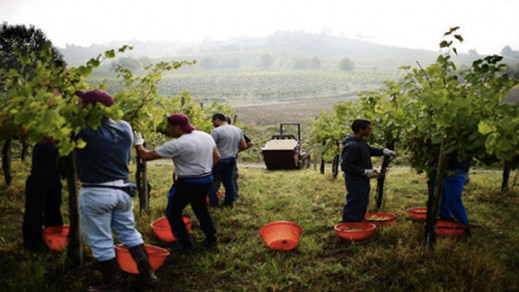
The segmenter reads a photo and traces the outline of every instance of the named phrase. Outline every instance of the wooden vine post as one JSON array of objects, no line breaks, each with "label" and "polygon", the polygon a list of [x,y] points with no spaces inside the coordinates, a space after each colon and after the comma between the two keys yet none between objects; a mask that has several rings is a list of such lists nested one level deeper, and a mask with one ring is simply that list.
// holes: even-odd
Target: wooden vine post
[{"label": "wooden vine post", "polygon": [[67,188],[69,196],[69,211],[70,231],[68,237],[68,246],[67,250],[69,263],[73,266],[78,266],[83,264],[83,250],[81,238],[81,234],[79,208],[79,195],[77,174],[74,156],[74,152],[72,152],[66,156],[61,157],[61,164],[63,168],[67,183]]},{"label": "wooden vine post", "polygon": [[[387,169],[391,161],[391,157],[389,156],[384,155],[380,173],[377,179],[377,183],[375,200],[376,204],[376,209],[380,209],[382,205],[384,192],[384,188]],[[394,143],[388,143],[384,146],[389,149],[394,149]]]},{"label": "wooden vine post", "polygon": [[5,140],[2,150],[2,169],[4,174],[5,184],[9,186],[12,180],[11,171],[11,146],[12,140],[13,139],[9,138]]}]

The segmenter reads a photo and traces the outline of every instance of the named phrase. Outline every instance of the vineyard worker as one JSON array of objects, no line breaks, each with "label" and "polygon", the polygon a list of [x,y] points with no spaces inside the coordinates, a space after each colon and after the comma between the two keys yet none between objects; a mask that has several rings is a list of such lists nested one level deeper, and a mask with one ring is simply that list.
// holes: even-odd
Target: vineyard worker
[{"label": "vineyard worker", "polygon": [[[233,181],[235,189],[235,199],[239,199],[239,184],[238,186],[239,171],[236,162],[233,172]],[[214,177],[214,182],[215,190],[217,191],[220,189],[221,185],[221,178],[219,175]],[[246,135],[244,133],[244,138],[248,149],[254,146],[254,144],[250,138]],[[218,197],[214,197],[216,198],[211,198],[211,204],[213,205],[217,205],[218,203]],[[232,121],[230,117],[226,116],[226,120],[229,125],[231,125]],[[238,160],[239,156],[237,153],[237,158]]]},{"label": "vineyard worker", "polygon": [[50,142],[39,143],[34,146],[32,154],[32,159],[31,172],[26,181],[26,187],[25,210],[23,222],[23,232],[24,248],[32,252],[37,252],[41,251],[44,245],[42,235],[42,226],[48,227],[64,225],[60,209],[61,203],[61,192],[62,188],[59,171],[58,162],[58,152],[55,142]]},{"label": "vineyard worker", "polygon": [[343,146],[341,168],[344,172],[347,194],[342,216],[342,222],[361,222],[364,218],[369,203],[370,183],[369,179],[378,176],[378,172],[374,170],[371,161],[371,156],[383,156],[381,155],[395,156],[396,152],[386,148],[382,149],[370,147],[363,139],[372,133],[371,121],[358,119],[352,122],[351,128],[354,134],[349,134],[342,140]]},{"label": "vineyard worker", "polygon": [[441,220],[453,221],[455,220],[463,224],[467,225],[466,232],[465,234],[470,237],[470,231],[468,227],[468,217],[462,201],[462,192],[467,179],[471,161],[473,159],[469,158],[459,162],[457,150],[446,157],[448,176],[445,177],[443,184],[444,189],[441,198],[439,214]]},{"label": "vineyard worker", "polygon": [[[213,168],[213,174],[216,176],[220,176],[225,189],[225,194],[224,205],[232,208],[236,197],[236,191],[235,184],[233,181],[233,174],[236,163],[236,157],[239,152],[248,148],[242,130],[232,125],[229,125],[224,114],[219,113],[215,113],[212,118],[213,125],[215,128],[211,133],[221,157],[217,164]],[[211,204],[215,205],[216,192],[217,190],[213,184],[209,192],[209,197],[211,201]]]},{"label": "vineyard worker", "polygon": [[204,247],[214,246],[217,242],[216,230],[207,208],[206,201],[206,196],[213,179],[211,170],[220,157],[214,141],[210,135],[202,131],[198,131],[191,125],[188,117],[183,114],[174,114],[167,117],[167,131],[175,140],[170,141],[155,150],[148,150],[143,147],[144,141],[140,133],[135,133],[135,147],[140,158],[145,161],[163,158],[172,158],[175,166],[174,172],[177,178],[169,191],[166,214],[173,233],[180,245],[179,253],[187,253],[192,251],[193,245],[182,218],[182,212],[189,202],[200,223],[201,228],[205,235]]},{"label": "vineyard worker", "polygon": [[[81,181],[80,195],[80,218],[82,234],[91,249],[104,280],[108,287],[117,286],[122,279],[120,267],[117,262],[112,235],[112,229],[117,235],[117,239],[126,246],[136,262],[141,277],[149,282],[156,282],[158,279],[149,263],[142,236],[135,228],[132,197],[127,192],[131,148],[133,141],[133,134],[131,126],[125,121],[116,122],[108,118],[104,118],[100,126],[96,129],[88,126],[77,135],[87,143],[83,149],[76,149],[76,160],[78,176]],[[75,95],[79,96],[78,106],[83,107],[90,103],[96,106],[111,106],[114,102],[113,98],[106,92],[97,89],[89,91],[77,91]]]},{"label": "vineyard worker", "polygon": [[[62,200],[62,187],[60,179],[62,172],[58,162],[59,158],[56,142],[48,139],[33,146],[32,157],[31,172],[26,181],[25,204],[25,209],[22,230],[23,234],[24,248],[32,252],[40,252],[44,246],[42,235],[42,226],[46,227],[59,226],[64,225],[60,208]],[[50,81],[48,87],[52,94],[46,103],[48,107],[53,107],[55,99],[62,94],[59,88]],[[55,67],[65,69],[66,64],[62,59],[57,59],[52,62]]]}]

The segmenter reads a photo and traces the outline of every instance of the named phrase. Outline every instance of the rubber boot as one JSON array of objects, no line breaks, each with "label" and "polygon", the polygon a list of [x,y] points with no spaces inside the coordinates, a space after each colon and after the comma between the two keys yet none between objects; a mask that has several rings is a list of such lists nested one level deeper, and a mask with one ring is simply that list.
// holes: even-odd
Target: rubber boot
[{"label": "rubber boot", "polygon": [[132,247],[129,247],[128,249],[135,261],[140,274],[143,279],[151,283],[158,282],[158,278],[155,274],[149,262],[147,253],[143,244]]},{"label": "rubber boot", "polygon": [[99,292],[104,291],[106,292],[111,291],[115,292],[116,291],[121,291],[122,272],[117,262],[116,258],[106,261],[97,261],[97,269],[101,272],[103,280],[103,285],[98,287],[89,287],[87,291],[92,292]]}]

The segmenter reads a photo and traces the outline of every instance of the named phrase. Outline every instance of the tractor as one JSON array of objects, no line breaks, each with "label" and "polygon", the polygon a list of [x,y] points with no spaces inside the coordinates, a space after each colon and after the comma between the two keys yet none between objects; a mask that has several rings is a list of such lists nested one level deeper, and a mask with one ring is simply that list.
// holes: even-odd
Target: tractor
[{"label": "tractor", "polygon": [[[272,137],[261,150],[267,170],[288,169],[301,169],[308,168],[310,164],[310,155],[301,148],[301,139],[300,135],[301,129],[300,123],[280,123],[280,135],[273,135]],[[297,138],[291,134],[284,134],[283,127],[288,125],[297,126]]]}]

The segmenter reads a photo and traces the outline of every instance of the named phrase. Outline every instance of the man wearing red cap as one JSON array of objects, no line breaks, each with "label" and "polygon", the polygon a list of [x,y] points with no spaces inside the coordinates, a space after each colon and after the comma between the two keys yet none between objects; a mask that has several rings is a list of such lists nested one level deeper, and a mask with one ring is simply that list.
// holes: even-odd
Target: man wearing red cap
[{"label": "man wearing red cap", "polygon": [[[75,151],[78,176],[81,181],[80,198],[80,219],[82,234],[91,249],[106,284],[110,286],[117,286],[122,278],[121,271],[117,262],[111,231],[115,231],[118,240],[127,247],[135,260],[140,274],[144,279],[154,282],[158,280],[149,263],[142,236],[135,228],[132,197],[128,192],[129,165],[131,154],[131,147],[133,140],[132,128],[126,121],[117,122],[105,117],[100,125],[96,130],[88,126],[76,136],[85,141],[87,145],[83,148]],[[111,106],[114,102],[112,97],[106,92],[97,89],[89,91],[77,91],[76,94],[79,98],[79,106],[83,107],[88,104],[96,106]]]},{"label": "man wearing red cap", "polygon": [[206,197],[209,187],[213,180],[212,167],[218,161],[220,156],[213,138],[205,132],[198,131],[191,125],[187,116],[183,114],[173,114],[167,118],[167,131],[175,140],[170,141],[155,150],[148,150],[143,147],[144,141],[139,133],[135,133],[135,147],[140,158],[145,161],[163,158],[172,158],[175,166],[174,172],[177,178],[168,194],[168,201],[166,209],[166,214],[173,233],[180,245],[180,252],[189,252],[193,249],[192,242],[182,219],[182,213],[185,207],[190,204],[196,216],[200,221],[201,228],[206,236],[203,246],[208,247],[215,245],[217,240],[215,227],[207,209]]}]

